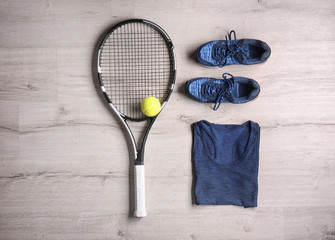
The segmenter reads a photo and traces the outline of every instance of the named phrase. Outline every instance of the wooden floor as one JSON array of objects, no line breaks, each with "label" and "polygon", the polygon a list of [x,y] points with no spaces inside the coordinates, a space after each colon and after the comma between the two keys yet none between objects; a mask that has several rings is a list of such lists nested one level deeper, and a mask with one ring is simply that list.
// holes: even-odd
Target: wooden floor
[{"label": "wooden floor", "polygon": [[[335,240],[335,2],[331,0],[214,0],[210,1],[200,0],[161,1],[153,0],[36,0],[30,1],[0,0],[0,240],[75,239],[190,239],[305,240]],[[148,217],[141,219],[133,218],[133,188],[127,141],[118,121],[108,109],[96,90],[92,70],[95,63],[94,52],[103,33],[114,24],[129,18],[144,18],[159,24],[170,35],[175,45],[178,71],[175,90],[170,101],[155,124],[146,145],[146,186]],[[192,168],[191,155],[192,139],[191,124],[202,119],[215,123],[240,124],[248,120],[259,122],[261,129],[258,208],[249,209],[233,206],[197,206],[192,203]],[[222,39],[233,28],[239,38],[255,38],[267,42],[272,49],[272,55],[266,63],[252,66],[229,66],[222,69],[208,69],[197,64],[194,58],[196,48],[207,41]],[[241,105],[223,104],[217,112],[212,111],[210,105],[195,102],[184,94],[184,81],[197,77],[220,77],[224,72],[256,79],[261,87],[261,93],[255,101]]]}]

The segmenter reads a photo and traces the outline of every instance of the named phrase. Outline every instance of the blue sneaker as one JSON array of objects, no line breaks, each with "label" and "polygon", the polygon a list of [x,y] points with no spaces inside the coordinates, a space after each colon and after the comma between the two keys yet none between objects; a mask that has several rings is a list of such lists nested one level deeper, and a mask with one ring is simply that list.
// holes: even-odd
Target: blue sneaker
[{"label": "blue sneaker", "polygon": [[[217,66],[222,67],[228,65],[234,65],[242,64],[246,65],[255,64],[261,63],[266,61],[270,55],[271,51],[270,47],[264,42],[259,40],[251,39],[243,39],[237,40],[235,31],[233,29],[228,36],[229,37],[225,36],[226,40],[224,41],[212,41],[207,43],[203,45],[197,49],[197,61],[201,64],[211,67]],[[234,34],[234,38],[232,40],[232,34]]]},{"label": "blue sneaker", "polygon": [[[260,91],[260,87],[258,83],[254,80],[249,78],[241,77],[235,77],[227,73],[222,74],[223,79],[206,78],[198,78],[190,80],[186,82],[186,92],[189,97],[196,101],[208,103],[215,103],[213,110],[217,110],[222,102],[239,103],[243,103],[248,102],[256,98]],[[227,78],[228,75],[231,78]]]}]

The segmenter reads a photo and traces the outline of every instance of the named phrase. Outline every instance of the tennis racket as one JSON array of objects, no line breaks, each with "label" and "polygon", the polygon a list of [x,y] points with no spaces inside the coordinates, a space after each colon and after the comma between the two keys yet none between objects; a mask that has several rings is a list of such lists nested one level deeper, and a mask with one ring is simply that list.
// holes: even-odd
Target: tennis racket
[{"label": "tennis racket", "polygon": [[[150,118],[145,116],[141,110],[141,102],[147,97],[152,96],[157,98],[161,104],[161,112],[168,100],[173,90],[175,81],[176,71],[176,65],[174,48],[171,40],[164,30],[154,23],[146,20],[138,19],[134,19],[124,21],[114,26],[105,36],[99,48],[97,64],[98,77],[102,92],[110,107],[116,114],[123,124],[131,140],[134,155],[135,211],[134,216],[139,217],[146,217],[145,196],[144,148],[150,130],[158,115]],[[146,121],[148,122],[140,144],[137,145],[133,134],[128,124],[128,121]]]}]

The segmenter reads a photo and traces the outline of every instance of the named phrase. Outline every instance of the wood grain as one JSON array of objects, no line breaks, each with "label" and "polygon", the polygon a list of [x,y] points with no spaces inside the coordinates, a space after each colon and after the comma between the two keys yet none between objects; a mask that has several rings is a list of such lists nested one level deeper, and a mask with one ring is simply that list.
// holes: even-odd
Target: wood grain
[{"label": "wood grain", "polygon": [[[335,43],[335,3],[331,0],[312,1],[286,0],[229,0],[221,1],[185,0],[175,1],[133,0],[69,1],[39,0],[31,1],[5,0],[0,2],[0,134],[0,240],[61,239],[185,239],[310,240],[314,239],[335,240]],[[118,120],[108,109],[96,89],[94,68],[97,45],[105,31],[116,23],[129,18],[145,18],[157,23],[169,34],[175,45],[178,69],[176,87],[168,104],[153,127],[147,142],[145,156],[148,218],[133,219],[133,181],[128,142]],[[259,122],[261,129],[258,208],[248,209],[232,206],[197,206],[193,204],[192,193],[193,178],[191,157],[192,141],[191,124],[202,119],[215,123],[240,124],[248,120]],[[239,37],[261,39],[269,44],[272,50],[271,58],[264,64],[211,69],[205,68],[195,62],[194,53],[199,45],[212,40],[222,39],[233,28]],[[211,105],[196,102],[188,98],[183,90],[186,80],[198,77],[218,78],[225,72],[258,80],[262,91],[255,101],[241,105],[223,104],[215,113]],[[142,125],[134,124],[135,136],[140,136]]]}]

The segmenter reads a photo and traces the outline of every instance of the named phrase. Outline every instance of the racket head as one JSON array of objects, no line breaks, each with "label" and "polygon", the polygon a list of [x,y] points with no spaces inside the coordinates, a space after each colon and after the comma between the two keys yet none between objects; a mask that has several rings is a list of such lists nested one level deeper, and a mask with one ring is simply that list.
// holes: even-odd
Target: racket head
[{"label": "racket head", "polygon": [[141,112],[141,102],[147,97],[152,96],[157,98],[161,104],[163,109],[171,94],[175,85],[176,71],[176,63],[173,43],[165,31],[158,25],[150,21],[142,19],[132,19],[121,22],[116,25],[106,34],[99,47],[97,66],[99,82],[103,93],[106,99],[114,111],[115,111],[126,120],[137,121],[142,121],[148,118]]}]

